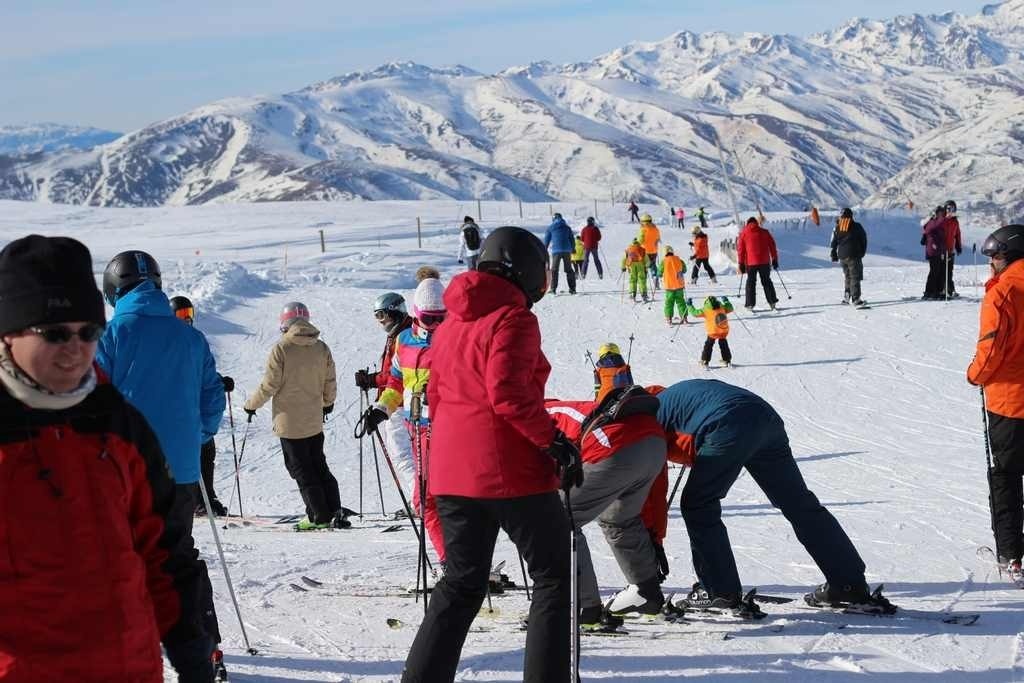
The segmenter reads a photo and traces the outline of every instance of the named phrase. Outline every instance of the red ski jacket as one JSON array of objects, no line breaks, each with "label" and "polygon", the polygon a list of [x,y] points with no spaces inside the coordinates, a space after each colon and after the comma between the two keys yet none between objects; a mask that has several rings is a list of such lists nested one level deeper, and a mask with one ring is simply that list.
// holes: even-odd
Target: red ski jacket
[{"label": "red ski jacket", "polygon": [[588,225],[581,230],[581,238],[586,249],[591,250],[596,249],[601,238],[601,232],[596,226]]},{"label": "red ski jacket", "polygon": [[452,495],[481,498],[510,498],[555,491],[559,486],[554,460],[541,450],[552,444],[556,432],[554,422],[544,409],[544,387],[551,368],[541,349],[539,321],[527,307],[526,295],[516,286],[497,276],[477,271],[469,271],[453,277],[443,296],[449,316],[434,334],[429,352],[431,376],[427,389],[432,425],[428,491],[435,495]]},{"label": "red ski jacket", "polygon": [[737,260],[740,265],[747,267],[769,264],[778,260],[778,255],[775,241],[770,232],[754,222],[748,222],[740,233],[737,245]]},{"label": "red ski jacket", "polygon": [[64,410],[34,410],[0,389],[0,676],[3,683],[51,681],[163,681],[160,639],[169,649],[202,638],[200,599],[201,567],[185,528],[170,515],[177,490],[157,441],[145,420],[112,385],[102,381],[80,404]]},{"label": "red ski jacket", "polygon": [[946,243],[946,248],[949,253],[955,252],[959,253],[962,249],[961,236],[961,231],[957,216],[947,216],[945,221]]}]

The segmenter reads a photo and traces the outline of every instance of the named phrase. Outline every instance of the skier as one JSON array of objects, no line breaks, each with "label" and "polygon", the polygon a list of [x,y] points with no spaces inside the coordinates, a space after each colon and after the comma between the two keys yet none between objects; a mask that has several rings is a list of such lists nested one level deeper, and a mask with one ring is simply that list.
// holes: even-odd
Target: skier
[{"label": "skier", "polygon": [[870,593],[865,578],[865,565],[842,527],[807,487],[794,460],[783,421],[765,400],[745,389],[714,380],[684,380],[656,393],[660,401],[658,420],[667,433],[671,460],[689,462],[692,469],[681,494],[681,511],[689,538],[698,582],[682,605],[689,608],[727,610],[746,619],[764,615],[754,604],[742,601],[742,587],[721,511],[721,502],[744,468],[791,525],[796,536],[827,579],[804,598],[812,606],[847,606],[857,611],[891,613],[897,609],[878,593]]},{"label": "skier", "polygon": [[925,222],[921,239],[921,245],[925,247],[925,255],[929,265],[929,270],[922,300],[939,300],[944,299],[944,291],[946,284],[945,264],[947,248],[946,223],[946,206],[938,206],[933,212],[931,218]]},{"label": "skier", "polygon": [[[652,484],[666,468],[665,435],[656,418],[658,404],[656,399],[638,386],[630,393],[624,388],[616,390],[601,402],[545,400],[545,407],[563,433],[580,448],[584,474],[583,484],[571,497],[572,517],[576,525],[577,559],[580,597],[579,622],[583,631],[613,630],[623,623],[621,613],[659,614],[665,599],[660,587],[662,576],[654,544],[641,516],[646,501],[650,496]],[[594,520],[598,522],[621,570],[630,585],[610,600],[608,612],[602,607],[598,583],[586,538],[581,529]]]},{"label": "skier", "polygon": [[658,289],[659,285],[657,274],[658,270],[657,258],[658,254],[658,249],[661,242],[660,237],[660,231],[649,214],[644,214],[641,218],[641,224],[638,238],[644,250],[648,263],[648,269],[653,279],[653,283],[654,289]]},{"label": "skier", "polygon": [[[225,408],[223,385],[207,341],[201,333],[177,320],[171,311],[168,297],[162,290],[162,277],[159,265],[149,253],[133,250],[116,254],[105,268],[102,287],[104,298],[114,309],[114,315],[97,347],[96,362],[124,398],[145,417],[157,438],[176,486],[175,507],[170,513],[191,540],[201,466],[200,457],[201,444],[214,436],[218,430]],[[221,641],[206,562],[198,561],[201,566],[202,591],[198,598],[204,611],[204,628],[217,644]],[[219,675],[226,675],[220,650],[215,648],[212,656]],[[199,555],[193,546],[189,552]]]},{"label": "skier", "polygon": [[687,299],[687,309],[690,315],[703,318],[707,335],[701,355],[700,363],[704,368],[708,368],[715,343],[717,340],[724,366],[728,367],[731,365],[732,355],[727,339],[729,332],[728,314],[733,312],[734,308],[727,296],[723,296],[719,299],[713,296],[708,296],[700,308],[693,307],[692,299]]},{"label": "skier", "polygon": [[571,261],[571,256],[575,249],[575,244],[572,230],[560,213],[555,213],[552,221],[546,231],[543,242],[546,248],[551,247],[550,273],[551,291],[552,295],[557,294],[559,276],[558,269],[560,263],[564,269],[570,294],[576,294],[576,282]]},{"label": "skier", "polygon": [[987,283],[980,316],[980,328],[975,357],[967,371],[967,382],[983,387],[983,405],[986,410],[987,443],[991,448],[992,462],[988,469],[989,499],[998,561],[1002,570],[1008,571],[1011,579],[1024,586],[1021,563],[1024,552],[1024,437],[1024,332],[1020,326],[1021,312],[1024,308],[1024,225],[1014,224],[999,228],[986,239],[981,251],[990,261],[992,277]]},{"label": "skier", "polygon": [[441,565],[446,563],[445,545],[434,495],[421,490],[420,479],[430,472],[429,458],[432,438],[429,406],[431,402],[424,398],[431,372],[430,354],[426,353],[431,346],[433,335],[447,316],[444,298],[444,285],[437,278],[427,278],[420,282],[414,293],[414,318],[411,326],[397,335],[387,385],[377,401],[368,407],[361,418],[366,433],[370,433],[402,407],[408,437],[413,445],[416,476],[414,485],[413,504],[416,511],[422,510],[426,529]]},{"label": "skier", "polygon": [[677,223],[677,228],[684,229],[685,210],[681,207],[677,207],[675,211],[675,216]]},{"label": "skier", "polygon": [[481,231],[479,227],[471,216],[465,216],[463,224],[460,230],[460,241],[458,253],[458,263],[462,265],[465,261],[468,270],[474,270],[476,266],[478,256],[482,237]]},{"label": "skier", "polygon": [[830,256],[832,262],[841,262],[844,276],[844,292],[842,303],[847,304],[851,302],[854,306],[863,307],[867,304],[861,298],[861,281],[863,277],[863,268],[862,259],[866,253],[867,243],[866,232],[859,222],[853,221],[853,211],[849,207],[842,209],[840,216],[836,221],[830,244]]},{"label": "skier", "polygon": [[593,370],[595,396],[594,401],[598,403],[602,402],[607,395],[616,389],[629,387],[635,384],[629,365],[623,357],[619,346],[612,342],[606,342],[599,347],[597,360]]},{"label": "skier", "polygon": [[603,271],[599,251],[599,243],[601,239],[601,231],[597,226],[594,217],[588,217],[586,225],[582,229],[580,235],[584,244],[583,277],[586,277],[590,260],[593,259],[598,275],[599,279],[603,279]]},{"label": "skier", "polygon": [[946,212],[946,219],[945,223],[946,239],[945,288],[944,295],[948,298],[958,298],[959,294],[955,290],[953,275],[956,256],[962,253],[961,231],[957,215],[957,206],[954,200],[948,200],[944,205]]},{"label": "skier", "polygon": [[696,284],[698,277],[699,269],[702,265],[713,284],[717,284],[716,275],[709,262],[709,254],[708,237],[699,226],[692,227],[693,241],[688,243],[692,250],[692,257],[694,261],[694,265],[691,274],[691,284]]},{"label": "skier", "polygon": [[[413,321],[408,314],[405,300],[399,293],[389,292],[378,297],[374,303],[374,315],[386,334],[386,342],[381,355],[379,371],[371,373],[363,369],[358,370],[355,375],[356,386],[365,391],[375,391],[374,401],[379,401],[391,375],[391,371],[397,338],[404,331],[411,328]],[[388,440],[388,452],[394,455],[395,464],[410,472],[414,471],[412,445],[401,411],[395,411],[387,422],[382,436]]]},{"label": "skier", "polygon": [[621,265],[621,273],[629,272],[629,283],[631,299],[635,302],[638,286],[641,293],[643,302],[649,302],[647,286],[647,261],[644,250],[638,239],[634,239],[630,246],[626,250]]},{"label": "skier", "polygon": [[706,214],[705,209],[702,205],[698,210],[697,217],[700,223],[700,228],[704,229],[708,227]]},{"label": "skier", "polygon": [[[200,459],[201,481],[204,486],[212,509],[215,516],[227,516],[227,508],[219,500],[214,489],[213,481],[215,468],[216,448],[214,439],[212,437],[202,443],[200,451]],[[171,308],[177,318],[194,327],[195,311],[191,301],[185,296],[176,296],[169,299]],[[196,493],[195,515],[203,515],[207,513],[205,502],[201,493]],[[224,392],[231,393],[234,389],[234,379],[228,376],[221,376]]]},{"label": "skier", "polygon": [[175,498],[182,493],[171,477],[156,437],[141,414],[95,368],[94,355],[105,325],[104,304],[94,280],[90,250],[73,238],[32,235],[11,241],[0,253],[0,404],[0,500],[4,501],[3,530],[4,560],[0,562],[0,679],[7,681],[163,681],[160,641],[181,681],[213,681],[212,638],[203,628],[202,607],[195,597],[202,594],[205,574],[180,511],[189,509]]},{"label": "skier", "polygon": [[334,360],[329,348],[320,338],[320,331],[310,321],[310,310],[300,301],[285,304],[279,317],[279,327],[282,337],[271,349],[264,376],[258,388],[245,403],[244,408],[250,422],[261,407],[271,400],[273,430],[280,440],[287,471],[298,486],[307,515],[296,524],[296,531],[310,531],[332,528],[344,529],[351,527],[341,503],[338,482],[331,472],[323,449],[324,441],[323,424],[333,409],[336,396],[336,376]]},{"label": "skier", "polygon": [[639,208],[636,202],[631,200],[628,206],[628,210],[630,214],[630,223],[639,222]]},{"label": "skier", "polygon": [[574,242],[575,246],[574,251],[571,258],[574,274],[578,279],[585,279],[585,274],[583,271],[583,266],[585,255],[585,246],[581,236],[577,235]]},{"label": "skier", "polygon": [[777,297],[771,277],[771,269],[777,270],[779,265],[776,245],[771,233],[760,225],[757,218],[750,216],[739,236],[737,244],[737,257],[740,274],[747,274],[745,308],[752,311],[756,303],[756,281],[759,276],[770,310],[776,310]]},{"label": "skier", "polygon": [[659,273],[663,279],[665,294],[664,312],[667,323],[672,326],[674,319],[674,312],[678,308],[682,324],[687,323],[687,312],[685,290],[686,264],[679,256],[675,255],[672,246],[665,246],[665,255],[660,266]]},{"label": "skier", "polygon": [[534,586],[525,644],[523,680],[532,683],[569,683],[570,635],[570,526],[557,491],[583,482],[579,450],[558,430],[543,407],[544,387],[551,368],[541,349],[539,321],[529,309],[546,294],[547,254],[543,242],[524,228],[501,227],[490,233],[483,244],[477,270],[455,276],[444,294],[450,317],[437,331],[431,351],[431,377],[427,397],[434,413],[429,487],[436,497],[448,553],[447,569],[436,586],[408,656],[402,678],[403,683],[447,683],[453,681],[466,635],[484,600],[498,528],[504,529],[526,560]]}]

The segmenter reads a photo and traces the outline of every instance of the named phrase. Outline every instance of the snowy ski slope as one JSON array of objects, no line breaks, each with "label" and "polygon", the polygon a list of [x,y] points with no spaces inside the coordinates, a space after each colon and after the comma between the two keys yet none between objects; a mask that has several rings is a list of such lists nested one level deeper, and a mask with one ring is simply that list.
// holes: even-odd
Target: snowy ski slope
[{"label": "snowy ski slope", "polygon": [[[638,382],[666,384],[689,377],[713,377],[747,387],[769,399],[785,419],[796,456],[811,487],[845,526],[867,563],[870,583],[884,582],[891,600],[905,609],[980,613],[976,625],[959,626],[921,619],[829,615],[790,604],[764,606],[770,617],[758,623],[640,624],[637,636],[583,639],[583,679],[648,682],[697,677],[728,683],[759,679],[795,681],[962,681],[974,683],[1024,680],[1024,593],[1007,588],[977,549],[990,543],[979,394],[963,380],[976,334],[978,297],[970,247],[992,229],[961,216],[967,249],[956,275],[962,298],[948,303],[919,302],[926,273],[916,216],[874,213],[858,215],[870,234],[863,292],[872,310],[860,311],[841,306],[841,271],[827,260],[831,215],[816,229],[796,214],[769,214],[791,300],[777,281],[781,312],[739,313],[730,338],[737,367],[706,372],[697,366],[703,325],[668,328],[659,307],[623,302],[616,263],[633,232],[623,206],[599,206],[610,277],[582,281],[579,296],[546,297],[536,308],[553,372],[547,389],[550,396],[585,397],[592,386],[584,351],[634,335],[631,361]],[[260,379],[281,304],[295,298],[306,303],[338,363],[340,395],[326,428],[328,453],[347,507],[358,508],[358,447],[351,435],[360,402],[351,375],[378,360],[384,338],[370,312],[373,297],[389,288],[411,295],[417,265],[437,264],[446,279],[458,272],[456,226],[476,205],[453,202],[297,203],[146,209],[92,209],[0,202],[0,244],[30,232],[73,235],[91,246],[98,274],[113,254],[128,247],[149,250],[162,263],[167,294],[189,294],[198,308],[198,326],[210,337],[221,372],[236,378],[235,429],[240,447],[245,424],[240,404]],[[261,656],[246,656],[208,527],[197,519],[197,539],[210,566],[233,681],[396,681],[423,609],[409,597],[383,594],[414,583],[416,546],[411,530],[384,534],[370,449],[366,449],[364,516],[351,531],[298,534],[254,526],[220,530],[250,639]],[[744,583],[765,593],[798,598],[821,577],[783,519],[745,475],[724,503],[725,516]],[[478,619],[466,643],[459,681],[520,681],[523,634],[510,624],[527,609],[525,595],[495,596],[497,615]],[[244,512],[264,518],[301,512],[300,498],[285,470],[266,408],[258,414],[246,441],[242,470]],[[520,222],[518,204],[484,203],[483,228],[510,222],[541,230],[553,208],[580,227],[592,204],[528,205]],[[683,593],[693,579],[687,539],[677,508],[671,512],[666,549],[673,567],[665,591]],[[714,265],[722,269],[717,287],[702,279],[688,295],[737,294],[738,278],[718,251],[719,241],[736,233],[722,210],[710,231]],[[592,529],[591,546],[602,587],[609,595],[624,583],[598,530]],[[226,418],[218,443],[217,489],[225,503],[232,489],[231,442]],[[686,256],[689,234],[670,228],[660,210],[656,216],[666,241]],[[502,536],[494,560],[506,560],[509,577],[521,582],[514,547]],[[400,507],[393,483],[382,470],[386,511]],[[293,589],[303,574],[325,582],[322,588]],[[423,247],[416,247],[416,216],[422,217]],[[325,232],[326,253],[321,255],[319,229]],[[389,629],[389,616],[405,625]]]}]

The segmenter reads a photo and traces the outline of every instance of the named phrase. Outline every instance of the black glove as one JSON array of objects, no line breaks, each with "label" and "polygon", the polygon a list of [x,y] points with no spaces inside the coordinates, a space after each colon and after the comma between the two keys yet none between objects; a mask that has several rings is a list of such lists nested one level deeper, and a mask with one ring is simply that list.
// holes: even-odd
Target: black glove
[{"label": "black glove", "polygon": [[832,251],[830,254],[831,261],[834,262],[838,262],[839,260],[837,253],[838,252]]},{"label": "black glove", "polygon": [[375,373],[373,375],[363,368],[355,372],[355,383],[358,388],[368,391],[377,387]]},{"label": "black glove", "polygon": [[959,246],[956,250],[956,254],[959,255],[963,254],[962,253],[962,248],[959,248]]},{"label": "black glove", "polygon": [[622,268],[621,271],[623,273],[625,273],[627,269],[626,268]]},{"label": "black glove", "polygon": [[251,423],[256,414],[256,410],[246,409],[245,407],[244,412],[248,415],[247,422]]},{"label": "black glove", "polygon": [[746,265],[741,263],[738,266],[738,267],[740,274],[745,274],[746,272]]},{"label": "black glove", "polygon": [[580,487],[583,482],[583,467],[580,452],[576,445],[561,431],[557,431],[553,442],[545,449],[546,453],[556,461],[558,475],[561,481],[561,488],[566,491],[573,487]]},{"label": "black glove", "polygon": [[692,247],[693,245],[694,247],[694,243],[692,242],[688,242],[688,245]]},{"label": "black glove", "polygon": [[234,392],[235,384],[234,379],[229,376],[221,376],[224,391],[228,393]]},{"label": "black glove", "polygon": [[458,264],[462,264],[464,263],[463,259],[458,259]]},{"label": "black glove", "polygon": [[921,241],[920,239],[920,244],[921,246],[925,246],[926,244],[926,235],[922,234]]},{"label": "black glove", "polygon": [[388,419],[387,413],[379,408],[374,406],[369,406],[363,413],[360,418],[360,429],[365,433],[370,433],[376,430],[379,424]]},{"label": "black glove", "polygon": [[323,416],[323,421],[326,422],[328,415],[334,410],[334,405],[330,404],[322,408]]},{"label": "black glove", "polygon": [[166,647],[167,656],[178,675],[178,680],[182,683],[210,683],[214,678],[212,659],[214,644],[211,636],[205,636],[183,643],[172,644]]},{"label": "black glove", "polygon": [[654,538],[654,534],[651,534],[652,545],[653,544],[661,578],[663,579],[669,575],[670,569],[666,554],[662,544],[658,543]]},{"label": "black glove", "polygon": [[779,266],[778,260],[773,260],[771,265],[772,265],[773,270],[778,270]]}]

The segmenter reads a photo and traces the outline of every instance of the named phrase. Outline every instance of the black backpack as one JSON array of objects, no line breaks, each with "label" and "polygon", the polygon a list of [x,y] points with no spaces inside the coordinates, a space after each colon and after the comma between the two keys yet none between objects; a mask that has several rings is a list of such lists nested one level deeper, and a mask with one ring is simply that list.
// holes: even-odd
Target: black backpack
[{"label": "black backpack", "polygon": [[474,224],[468,224],[463,227],[463,236],[467,249],[474,251],[480,248],[481,241],[478,227]]},{"label": "black backpack", "polygon": [[581,425],[580,438],[581,443],[586,434],[604,425],[620,421],[631,416],[645,414],[655,416],[659,410],[660,402],[657,397],[649,393],[641,385],[633,385],[615,389],[608,393],[601,402],[587,417]]}]

